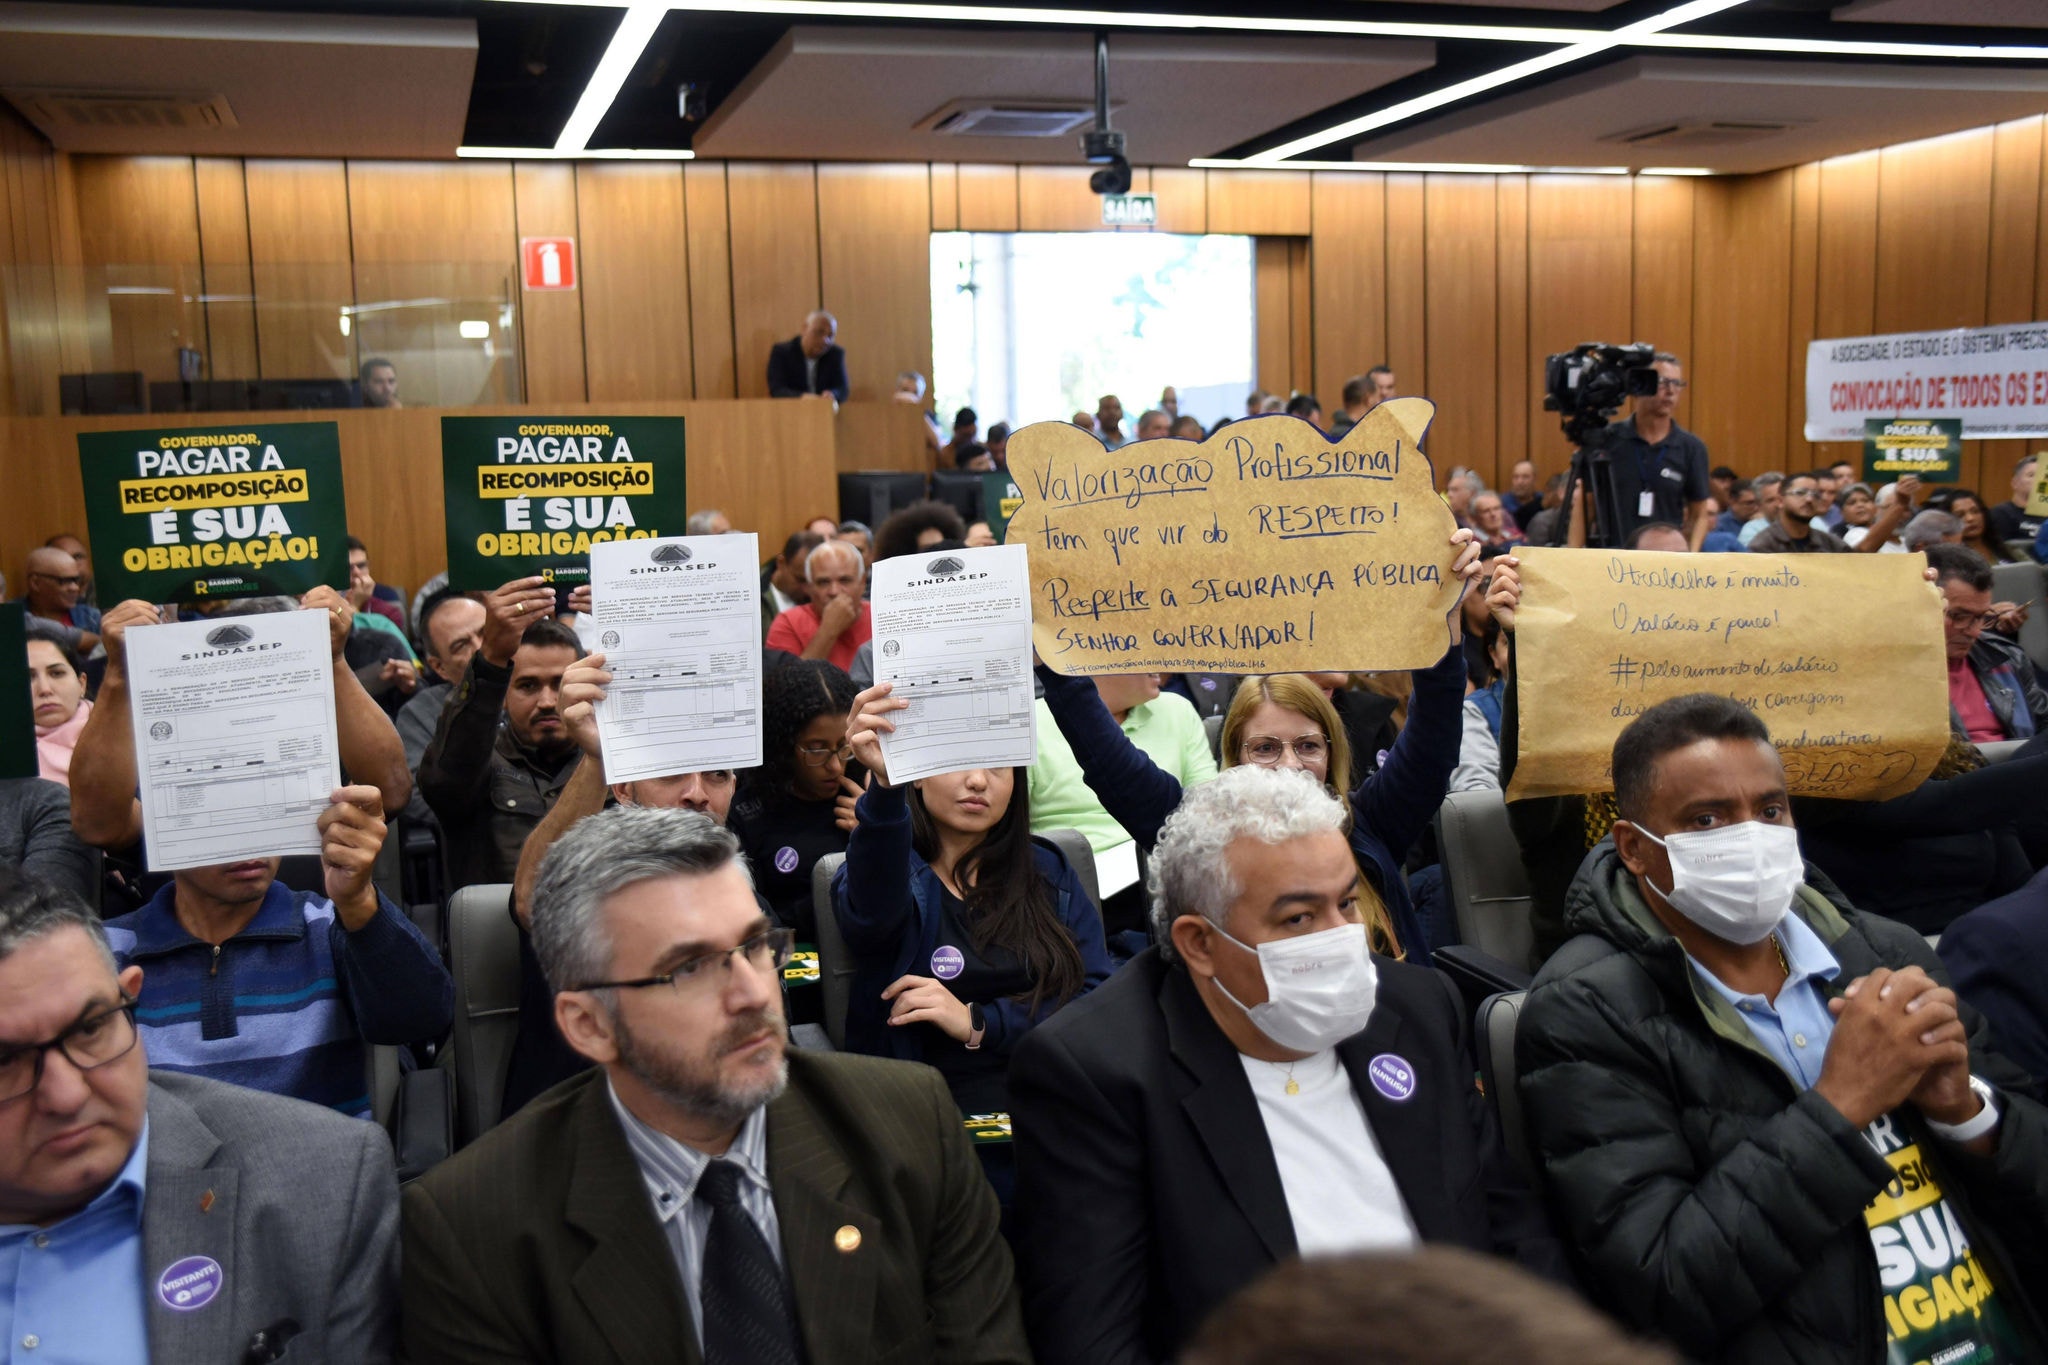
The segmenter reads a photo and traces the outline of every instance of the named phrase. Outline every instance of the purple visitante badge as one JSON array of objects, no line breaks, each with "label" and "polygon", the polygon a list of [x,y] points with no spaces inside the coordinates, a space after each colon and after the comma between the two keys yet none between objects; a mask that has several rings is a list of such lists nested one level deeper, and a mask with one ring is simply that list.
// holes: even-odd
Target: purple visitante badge
[{"label": "purple visitante badge", "polygon": [[1395,1054],[1387,1053],[1375,1056],[1368,1064],[1368,1076],[1375,1089],[1391,1101],[1405,1102],[1415,1093],[1416,1079],[1413,1069],[1405,1059]]},{"label": "purple visitante badge", "polygon": [[223,1282],[222,1268],[215,1260],[204,1256],[190,1256],[182,1259],[167,1267],[160,1276],[157,1291],[162,1302],[175,1311],[193,1311],[211,1302],[220,1292]]},{"label": "purple visitante badge", "polygon": [[774,856],[774,865],[779,872],[786,875],[794,871],[798,864],[799,856],[796,850],[791,846],[784,846],[779,848]]},{"label": "purple visitante badge", "polygon": [[946,980],[950,980],[959,976],[964,970],[964,957],[959,949],[950,945],[941,945],[934,950],[931,959],[931,969],[935,977]]}]

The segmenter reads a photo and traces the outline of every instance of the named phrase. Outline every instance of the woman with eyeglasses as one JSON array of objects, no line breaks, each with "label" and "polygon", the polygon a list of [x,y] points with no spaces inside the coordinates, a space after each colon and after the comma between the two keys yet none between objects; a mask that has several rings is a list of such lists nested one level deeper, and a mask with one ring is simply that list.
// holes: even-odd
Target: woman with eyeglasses
[{"label": "woman with eyeglasses", "polygon": [[848,773],[847,718],[857,691],[847,673],[825,661],[796,659],[768,675],[764,682],[763,765],[752,771],[732,805],[728,823],[746,855],[757,888],[780,923],[795,930],[799,941],[815,942],[812,873],[819,858],[845,850],[853,821],[853,799],[861,789]]},{"label": "woman with eyeglasses", "polygon": [[[1430,950],[1401,866],[1443,801],[1459,757],[1466,672],[1460,608],[1449,612],[1450,647],[1436,664],[1415,672],[1406,721],[1381,765],[1349,789],[1350,843],[1365,880],[1383,906],[1392,938],[1382,946],[1428,966]],[[1181,785],[1126,738],[1088,678],[1060,676],[1041,662],[1037,669],[1049,709],[1082,766],[1083,776],[1106,810],[1149,852],[1164,821],[1181,800]],[[1353,770],[1349,743],[1317,675],[1295,674],[1242,681],[1221,735],[1222,766],[1248,762],[1304,769],[1334,792],[1345,791]],[[1459,528],[1451,536],[1453,578],[1467,584],[1479,573],[1481,551],[1473,530]]]},{"label": "woman with eyeglasses", "polygon": [[928,1063],[944,1075],[963,1114],[1008,1112],[1006,1073],[1011,1049],[1030,1028],[1112,974],[1099,912],[1058,848],[1032,837],[1026,768],[975,769],[929,777],[899,787],[889,784],[879,737],[894,730],[891,715],[908,707],[884,682],[859,693],[846,739],[873,779],[858,802],[858,820],[832,893],[837,926],[858,964],[844,1035],[849,1050]]}]

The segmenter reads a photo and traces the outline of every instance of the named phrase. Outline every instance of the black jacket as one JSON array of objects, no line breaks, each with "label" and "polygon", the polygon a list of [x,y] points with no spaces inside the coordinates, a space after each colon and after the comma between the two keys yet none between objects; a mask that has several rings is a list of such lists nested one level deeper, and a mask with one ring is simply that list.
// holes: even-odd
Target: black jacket
[{"label": "black jacket", "polygon": [[767,379],[770,397],[795,397],[811,392],[833,394],[842,403],[848,399],[849,385],[843,347],[833,344],[816,363],[816,387],[810,385],[800,336],[772,345],[767,362]]},{"label": "black jacket", "polygon": [[[1144,951],[1102,986],[1058,1012],[1018,1043],[1009,1074],[1018,1174],[1014,1211],[1027,1321],[1038,1360],[1068,1365],[1167,1361],[1222,1300],[1298,1248],[1280,1177],[1239,1053],[1211,1018],[1185,969],[1168,964],[1154,947]],[[1376,1004],[1366,1029],[1338,1047],[1378,1144],[1422,1240],[1498,1252],[1539,1271],[1562,1274],[1561,1252],[1540,1209],[1505,1159],[1490,1105],[1476,1090],[1462,1011],[1437,972],[1378,958]],[[1380,1053],[1396,1053],[1414,1066],[1418,1084],[1409,1101],[1396,1104],[1367,1083],[1366,1066]]]},{"label": "black jacket", "polygon": [[[1896,1175],[1860,1132],[1818,1094],[1801,1090],[1758,1044],[1728,1001],[1695,981],[1681,946],[1651,913],[1607,840],[1590,854],[1567,899],[1566,926],[1576,934],[1537,975],[1516,1032],[1520,1094],[1550,1201],[1581,1265],[1582,1279],[1610,1311],[1638,1329],[1662,1333],[1692,1358],[1752,1365],[1884,1362],[1888,1349],[1877,1262],[1863,1212]],[[1985,1159],[1934,1138],[1910,1106],[1894,1111],[1893,1122],[1917,1143],[2010,1312],[2024,1319],[2048,1272],[2039,1234],[2048,1224],[2048,1110],[2006,1089],[2025,1077],[1986,1049],[1988,1029],[1966,1006],[1975,1072],[2005,1091],[1997,1150]],[[1811,869],[1793,910],[1827,943],[1841,966],[1837,991],[1877,968],[1917,965],[1945,984],[1946,973],[1921,936],[1900,925],[1852,910],[1822,874]]]}]

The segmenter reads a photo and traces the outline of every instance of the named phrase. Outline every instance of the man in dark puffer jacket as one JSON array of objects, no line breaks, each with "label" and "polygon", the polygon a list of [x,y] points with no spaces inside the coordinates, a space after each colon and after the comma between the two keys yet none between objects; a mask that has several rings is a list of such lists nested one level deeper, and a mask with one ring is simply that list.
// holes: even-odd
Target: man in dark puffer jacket
[{"label": "man in dark puffer jacket", "polygon": [[1660,1333],[1702,1361],[1872,1364],[1954,1359],[1983,1364],[2048,1360],[2036,1304],[2048,1303],[2048,1110],[2004,1088],[2025,1078],[1990,1051],[1982,1018],[1957,1005],[1937,957],[1911,929],[1854,911],[1824,876],[1799,862],[1781,765],[1760,720],[1730,699],[1696,694],[1652,707],[1617,740],[1613,764],[1621,820],[1587,858],[1566,900],[1570,940],[1537,975],[1516,1030],[1520,1091],[1547,1192],[1590,1290],[1629,1324]]}]

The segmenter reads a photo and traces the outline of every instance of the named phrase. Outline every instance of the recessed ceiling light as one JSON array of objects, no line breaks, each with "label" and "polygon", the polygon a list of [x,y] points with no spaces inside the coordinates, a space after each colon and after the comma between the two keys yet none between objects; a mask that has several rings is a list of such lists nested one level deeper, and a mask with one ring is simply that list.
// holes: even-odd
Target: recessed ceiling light
[{"label": "recessed ceiling light", "polygon": [[1243,170],[1304,170],[1346,172],[1352,171],[1467,174],[1566,174],[1624,176],[1630,174],[1630,168],[1623,166],[1546,166],[1500,163],[1294,160],[1274,165],[1254,165],[1240,160],[1211,158],[1195,158],[1186,163],[1193,168]]},{"label": "recessed ceiling light", "polygon": [[466,158],[511,159],[520,160],[693,160],[696,153],[687,149],[587,149],[569,151],[540,147],[465,146],[457,147],[456,156]]},{"label": "recessed ceiling light", "polygon": [[488,339],[492,331],[491,324],[485,320],[461,320],[458,326],[459,335],[465,339],[477,340]]},{"label": "recessed ceiling light", "polygon": [[554,145],[558,151],[571,153],[583,150],[668,11],[665,0],[638,0],[628,7],[577,104]]}]

